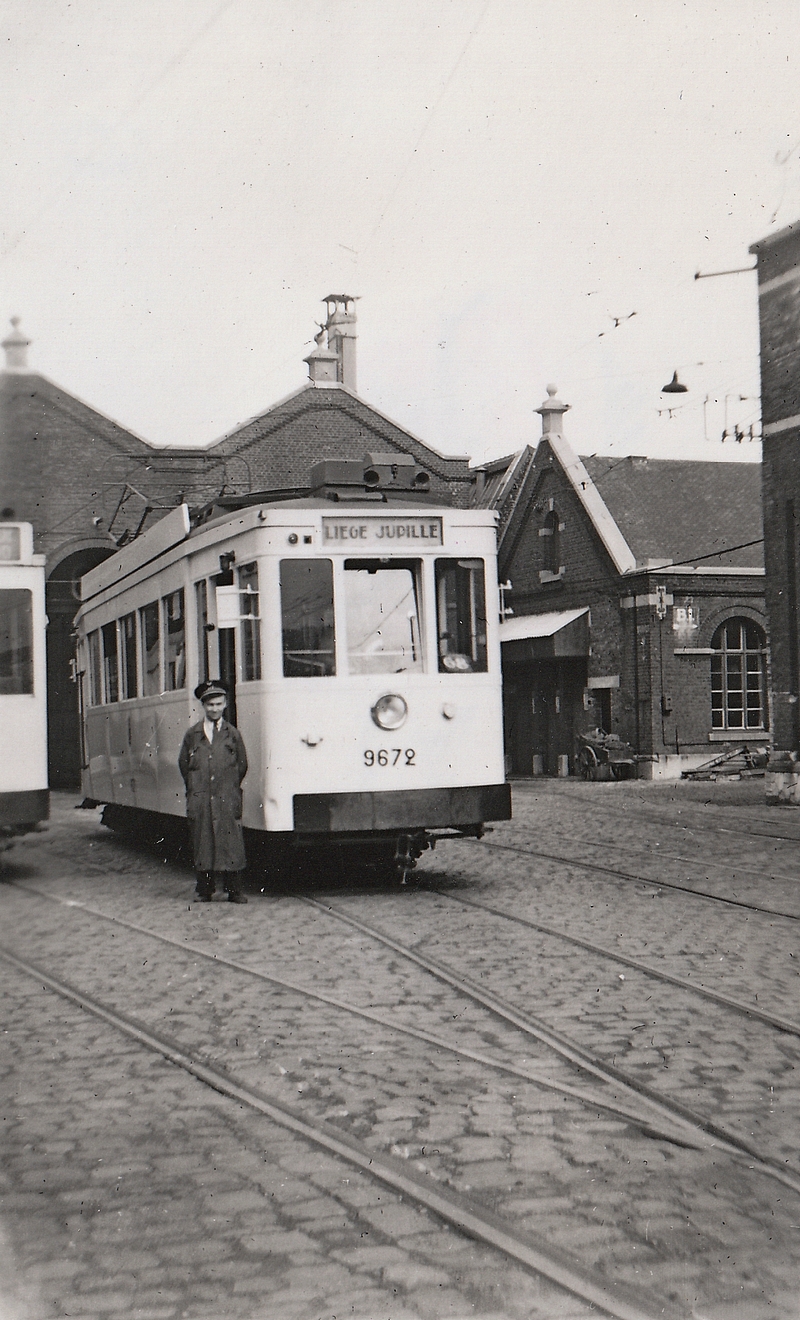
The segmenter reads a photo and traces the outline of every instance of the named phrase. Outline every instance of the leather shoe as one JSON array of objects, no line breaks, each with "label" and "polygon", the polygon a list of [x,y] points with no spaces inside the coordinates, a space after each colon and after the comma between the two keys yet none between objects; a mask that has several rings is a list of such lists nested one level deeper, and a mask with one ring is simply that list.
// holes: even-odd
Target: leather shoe
[{"label": "leather shoe", "polygon": [[233,903],[242,904],[246,904],[248,900],[247,896],[240,892],[228,893],[228,901]]}]

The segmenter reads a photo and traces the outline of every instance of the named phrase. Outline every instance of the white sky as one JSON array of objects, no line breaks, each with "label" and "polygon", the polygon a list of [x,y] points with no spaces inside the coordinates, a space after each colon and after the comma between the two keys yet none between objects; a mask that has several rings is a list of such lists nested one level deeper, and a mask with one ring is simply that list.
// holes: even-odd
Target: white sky
[{"label": "white sky", "polygon": [[[747,425],[758,417],[758,331],[754,274],[694,281],[694,273],[749,265],[748,244],[800,217],[800,11],[795,0],[641,0],[261,0],[6,0],[0,8],[0,109],[5,147],[0,165],[0,318],[21,314],[35,368],[155,444],[206,444],[301,386],[323,295],[333,291],[359,295],[358,389],[362,397],[437,448],[481,460],[512,451],[541,433],[535,409],[552,380],[571,407],[565,432],[581,452],[756,459],[759,445],[716,442],[725,422]],[[659,394],[675,368],[690,390],[679,397]],[[680,409],[672,419],[657,412],[671,400]]]}]

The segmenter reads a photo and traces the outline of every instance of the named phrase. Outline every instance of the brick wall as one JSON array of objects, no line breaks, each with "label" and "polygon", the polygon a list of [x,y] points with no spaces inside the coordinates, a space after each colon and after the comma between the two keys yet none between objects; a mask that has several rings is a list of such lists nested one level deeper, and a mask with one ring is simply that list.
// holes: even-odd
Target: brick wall
[{"label": "brick wall", "polygon": [[[50,564],[80,546],[115,547],[108,530],[127,481],[155,504],[175,504],[185,474],[172,471],[170,461],[159,460],[157,451],[35,374],[0,374],[0,508],[13,508],[15,518],[33,523],[37,551],[47,553]],[[144,501],[133,495],[114,523],[114,536],[118,536],[127,528],[134,531],[145,508]],[[162,514],[156,509],[149,521]]]},{"label": "brick wall", "polygon": [[770,623],[774,733],[776,751],[800,751],[800,634],[798,630],[798,595],[800,579],[800,424],[784,424],[800,415],[800,229],[794,227],[754,247],[758,264],[763,439],[763,496],[767,611]]},{"label": "brick wall", "polygon": [[394,452],[411,455],[432,475],[431,490],[463,507],[469,502],[473,484],[468,459],[440,456],[344,390],[308,388],[240,428],[207,451],[207,470],[210,478],[213,466],[226,460],[240,482],[246,476],[254,490],[304,485],[312,465],[328,458],[362,459],[367,452]]}]

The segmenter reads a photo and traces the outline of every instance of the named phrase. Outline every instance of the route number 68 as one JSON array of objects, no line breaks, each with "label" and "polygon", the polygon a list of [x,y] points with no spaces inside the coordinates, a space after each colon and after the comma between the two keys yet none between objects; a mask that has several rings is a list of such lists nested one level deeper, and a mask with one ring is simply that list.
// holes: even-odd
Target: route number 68
[{"label": "route number 68", "polygon": [[415,749],[409,749],[392,748],[378,750],[368,749],[363,752],[364,763],[366,767],[381,766],[395,766],[399,763],[409,767],[415,764]]}]

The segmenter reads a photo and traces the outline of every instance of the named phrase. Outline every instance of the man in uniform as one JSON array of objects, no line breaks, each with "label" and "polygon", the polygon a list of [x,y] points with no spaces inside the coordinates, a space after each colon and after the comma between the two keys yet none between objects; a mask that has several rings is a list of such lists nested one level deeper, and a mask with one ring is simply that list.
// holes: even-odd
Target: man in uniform
[{"label": "man in uniform", "polygon": [[215,891],[215,881],[218,876],[232,903],[247,903],[247,898],[242,891],[242,878],[246,863],[241,822],[242,810],[242,781],[247,772],[248,764],[243,740],[238,730],[223,718],[228,694],[225,685],[217,679],[199,684],[194,695],[203,705],[204,717],[189,728],[184,737],[178,760],[187,795],[187,813],[192,837],[194,864],[197,878],[196,897],[199,902],[210,902]]}]

